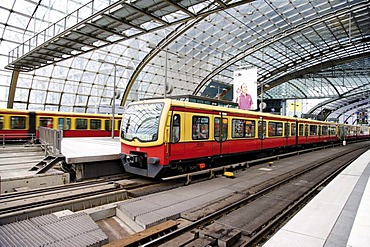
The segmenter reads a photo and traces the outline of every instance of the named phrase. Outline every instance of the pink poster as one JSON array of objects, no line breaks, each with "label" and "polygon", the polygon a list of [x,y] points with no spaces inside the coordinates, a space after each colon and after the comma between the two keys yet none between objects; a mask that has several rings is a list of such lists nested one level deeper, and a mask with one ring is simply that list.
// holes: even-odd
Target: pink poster
[{"label": "pink poster", "polygon": [[257,68],[253,67],[251,68],[234,71],[234,85],[233,100],[239,105],[239,109],[250,110],[257,110]]}]

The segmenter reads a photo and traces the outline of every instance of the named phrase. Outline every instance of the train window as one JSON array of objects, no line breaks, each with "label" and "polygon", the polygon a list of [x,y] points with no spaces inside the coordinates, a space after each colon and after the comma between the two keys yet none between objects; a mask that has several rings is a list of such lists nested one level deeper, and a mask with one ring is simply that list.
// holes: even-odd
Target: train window
[{"label": "train window", "polygon": [[299,136],[303,136],[304,134],[304,125],[303,124],[299,124]]},{"label": "train window", "polygon": [[328,134],[328,126],[322,126],[322,134],[323,136],[327,136]]},{"label": "train window", "polygon": [[123,121],[119,120],[118,121],[117,129],[120,130],[121,124],[121,122]]},{"label": "train window", "polygon": [[244,122],[245,124],[244,120],[240,119],[233,119],[232,122],[232,136],[233,138],[237,138],[244,137],[244,129],[245,131]]},{"label": "train window", "polygon": [[255,137],[255,121],[251,121],[247,120],[245,122],[245,137]]},{"label": "train window", "polygon": [[4,125],[4,117],[2,116],[0,116],[0,130],[3,129]]},{"label": "train window", "polygon": [[305,136],[307,137],[309,133],[309,128],[308,124],[305,124]]},{"label": "train window", "polygon": [[283,134],[283,123],[279,122],[269,122],[268,125],[268,135],[269,137],[278,136],[282,136]]},{"label": "train window", "polygon": [[214,121],[214,136],[216,141],[219,141],[220,133],[220,118],[215,118]]},{"label": "train window", "polygon": [[70,130],[71,122],[71,118],[66,118],[66,121],[65,130]]},{"label": "train window", "polygon": [[284,135],[287,137],[289,136],[290,130],[290,124],[289,123],[285,123]]},{"label": "train window", "polygon": [[321,136],[321,125],[319,125],[318,128],[318,135]]},{"label": "train window", "polygon": [[64,128],[64,122],[65,122],[64,118],[58,118],[58,128],[59,130],[63,130]]},{"label": "train window", "polygon": [[309,128],[310,136],[316,136],[317,134],[317,125],[309,125]]},{"label": "train window", "polygon": [[77,118],[76,121],[76,129],[87,129],[87,119]]},{"label": "train window", "polygon": [[11,119],[11,124],[10,128],[13,129],[25,129],[26,127],[26,117],[24,117],[12,116]]},{"label": "train window", "polygon": [[197,116],[193,116],[192,121],[192,127],[193,125],[192,134],[192,139],[196,140],[201,139],[208,139],[209,137],[209,118],[207,117]]},{"label": "train window", "polygon": [[336,135],[336,126],[330,126],[329,129],[329,135],[334,136]]},{"label": "train window", "polygon": [[40,126],[49,128],[53,128],[53,119],[49,117],[40,117],[39,127]]},{"label": "train window", "polygon": [[291,134],[292,136],[296,136],[296,123],[292,123],[291,126]]},{"label": "train window", "polygon": [[260,139],[264,139],[266,134],[266,122],[264,121],[258,121],[258,136]]},{"label": "train window", "polygon": [[349,127],[347,126],[345,126],[345,136],[349,135],[350,133]]},{"label": "train window", "polygon": [[178,114],[174,114],[172,120],[172,126],[171,137],[172,143],[175,143],[179,141],[180,139],[180,115]]},{"label": "train window", "polygon": [[100,130],[101,128],[101,120],[97,119],[90,119],[90,129],[96,130]]},{"label": "train window", "polygon": [[[221,121],[219,117],[216,117],[214,120],[214,137],[216,141],[224,141],[227,139],[228,121],[226,118],[223,118],[222,123],[219,121]],[[219,127],[222,126],[221,128]],[[221,131],[222,129],[222,133]],[[221,139],[220,137],[221,135]]]},{"label": "train window", "polygon": [[107,131],[111,130],[111,120],[105,120],[105,130]]}]

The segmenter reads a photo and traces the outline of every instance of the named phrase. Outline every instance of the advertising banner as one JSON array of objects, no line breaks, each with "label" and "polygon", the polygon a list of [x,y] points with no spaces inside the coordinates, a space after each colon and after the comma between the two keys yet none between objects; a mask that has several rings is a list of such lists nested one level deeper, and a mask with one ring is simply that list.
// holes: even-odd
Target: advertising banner
[{"label": "advertising banner", "polygon": [[256,66],[251,68],[234,71],[234,75],[233,100],[239,105],[239,109],[250,110],[257,110],[257,70]]},{"label": "advertising banner", "polygon": [[367,126],[368,122],[368,115],[367,111],[363,110],[361,111],[359,111],[356,113],[357,117],[357,124],[366,124]]},{"label": "advertising banner", "polygon": [[300,116],[302,113],[302,102],[298,102],[297,100],[287,100],[287,104],[288,108],[287,116]]}]

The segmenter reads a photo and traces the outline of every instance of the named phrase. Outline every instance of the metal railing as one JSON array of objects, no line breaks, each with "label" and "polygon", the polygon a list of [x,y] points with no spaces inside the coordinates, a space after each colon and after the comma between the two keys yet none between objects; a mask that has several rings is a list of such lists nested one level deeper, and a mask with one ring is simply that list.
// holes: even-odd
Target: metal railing
[{"label": "metal railing", "polygon": [[8,133],[6,134],[0,134],[0,138],[2,145],[3,148],[5,148],[6,143],[13,142],[18,142],[24,140],[28,140],[29,143],[33,145],[36,141],[36,134],[22,134],[12,133]]},{"label": "metal railing", "polygon": [[52,154],[56,155],[61,153],[63,135],[63,131],[61,130],[57,130],[49,128],[43,127],[39,127],[39,140],[43,149],[45,150],[46,154],[47,155]]},{"label": "metal railing", "polygon": [[70,13],[66,16],[54,23],[24,42],[12,50],[8,54],[8,62],[9,64],[20,58],[29,52],[47,42],[51,42],[55,37],[78,25],[82,25],[82,23],[88,19],[94,18],[92,16],[109,7],[113,4],[117,5],[121,4],[117,2],[113,3],[113,0],[106,2],[98,1],[97,4],[95,0],[91,0],[91,1],[83,5],[74,11]]}]

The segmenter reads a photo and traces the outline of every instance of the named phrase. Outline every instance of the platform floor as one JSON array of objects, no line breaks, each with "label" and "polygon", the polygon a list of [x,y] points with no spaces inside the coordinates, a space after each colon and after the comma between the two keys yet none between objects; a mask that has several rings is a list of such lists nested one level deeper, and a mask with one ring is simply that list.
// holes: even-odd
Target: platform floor
[{"label": "platform floor", "polygon": [[66,157],[66,161],[68,164],[83,163],[101,161],[114,160],[118,159],[118,155],[120,152],[120,141],[118,137],[113,138],[109,137],[92,138],[64,138],[62,141],[62,154]]},{"label": "platform floor", "polygon": [[[119,138],[103,137],[99,138],[64,138],[62,141],[62,153],[66,158],[67,163],[73,164],[76,163],[85,163],[99,161],[116,160],[120,151],[120,143]],[[32,176],[36,172],[28,170],[39,162],[45,157],[45,152],[38,146],[31,147],[15,146],[10,145],[0,149],[0,177],[4,179],[7,178],[11,178],[27,176]]]},{"label": "platform floor", "polygon": [[69,174],[53,168],[42,174],[38,174],[34,171],[29,170],[45,157],[45,153],[38,144],[33,146],[15,145],[7,145],[3,148],[0,148],[0,194],[24,190],[33,189],[69,183]]},{"label": "platform floor", "polygon": [[32,176],[35,172],[28,170],[32,167],[45,157],[45,154],[39,146],[29,147],[21,146],[23,145],[15,146],[8,145],[3,148],[0,148],[0,177],[3,181],[3,179],[8,179],[27,176]]},{"label": "platform floor", "polygon": [[[43,174],[36,175],[36,171],[29,170],[45,157],[45,153],[40,146],[7,145],[3,148],[0,148],[0,193],[12,192],[21,189],[31,189],[62,184],[70,182],[69,175],[60,170],[52,169]],[[104,137],[100,138],[64,138],[62,141],[62,153],[66,158],[66,162],[70,164],[88,164],[93,162],[106,161],[113,161],[118,160],[118,155],[120,151],[120,143],[119,138]],[[87,177],[88,169],[83,167],[82,171],[85,173],[79,177]],[[104,175],[106,171],[100,171],[94,167],[91,168]],[[113,164],[111,170],[115,171],[116,165]]]},{"label": "platform floor", "polygon": [[305,246],[310,247],[323,246],[327,247],[348,246],[359,247],[364,246],[370,246],[370,184],[369,180],[370,172],[370,151],[367,151],[340,174],[300,211],[284,226],[263,245],[264,247],[295,246],[300,247]]}]

